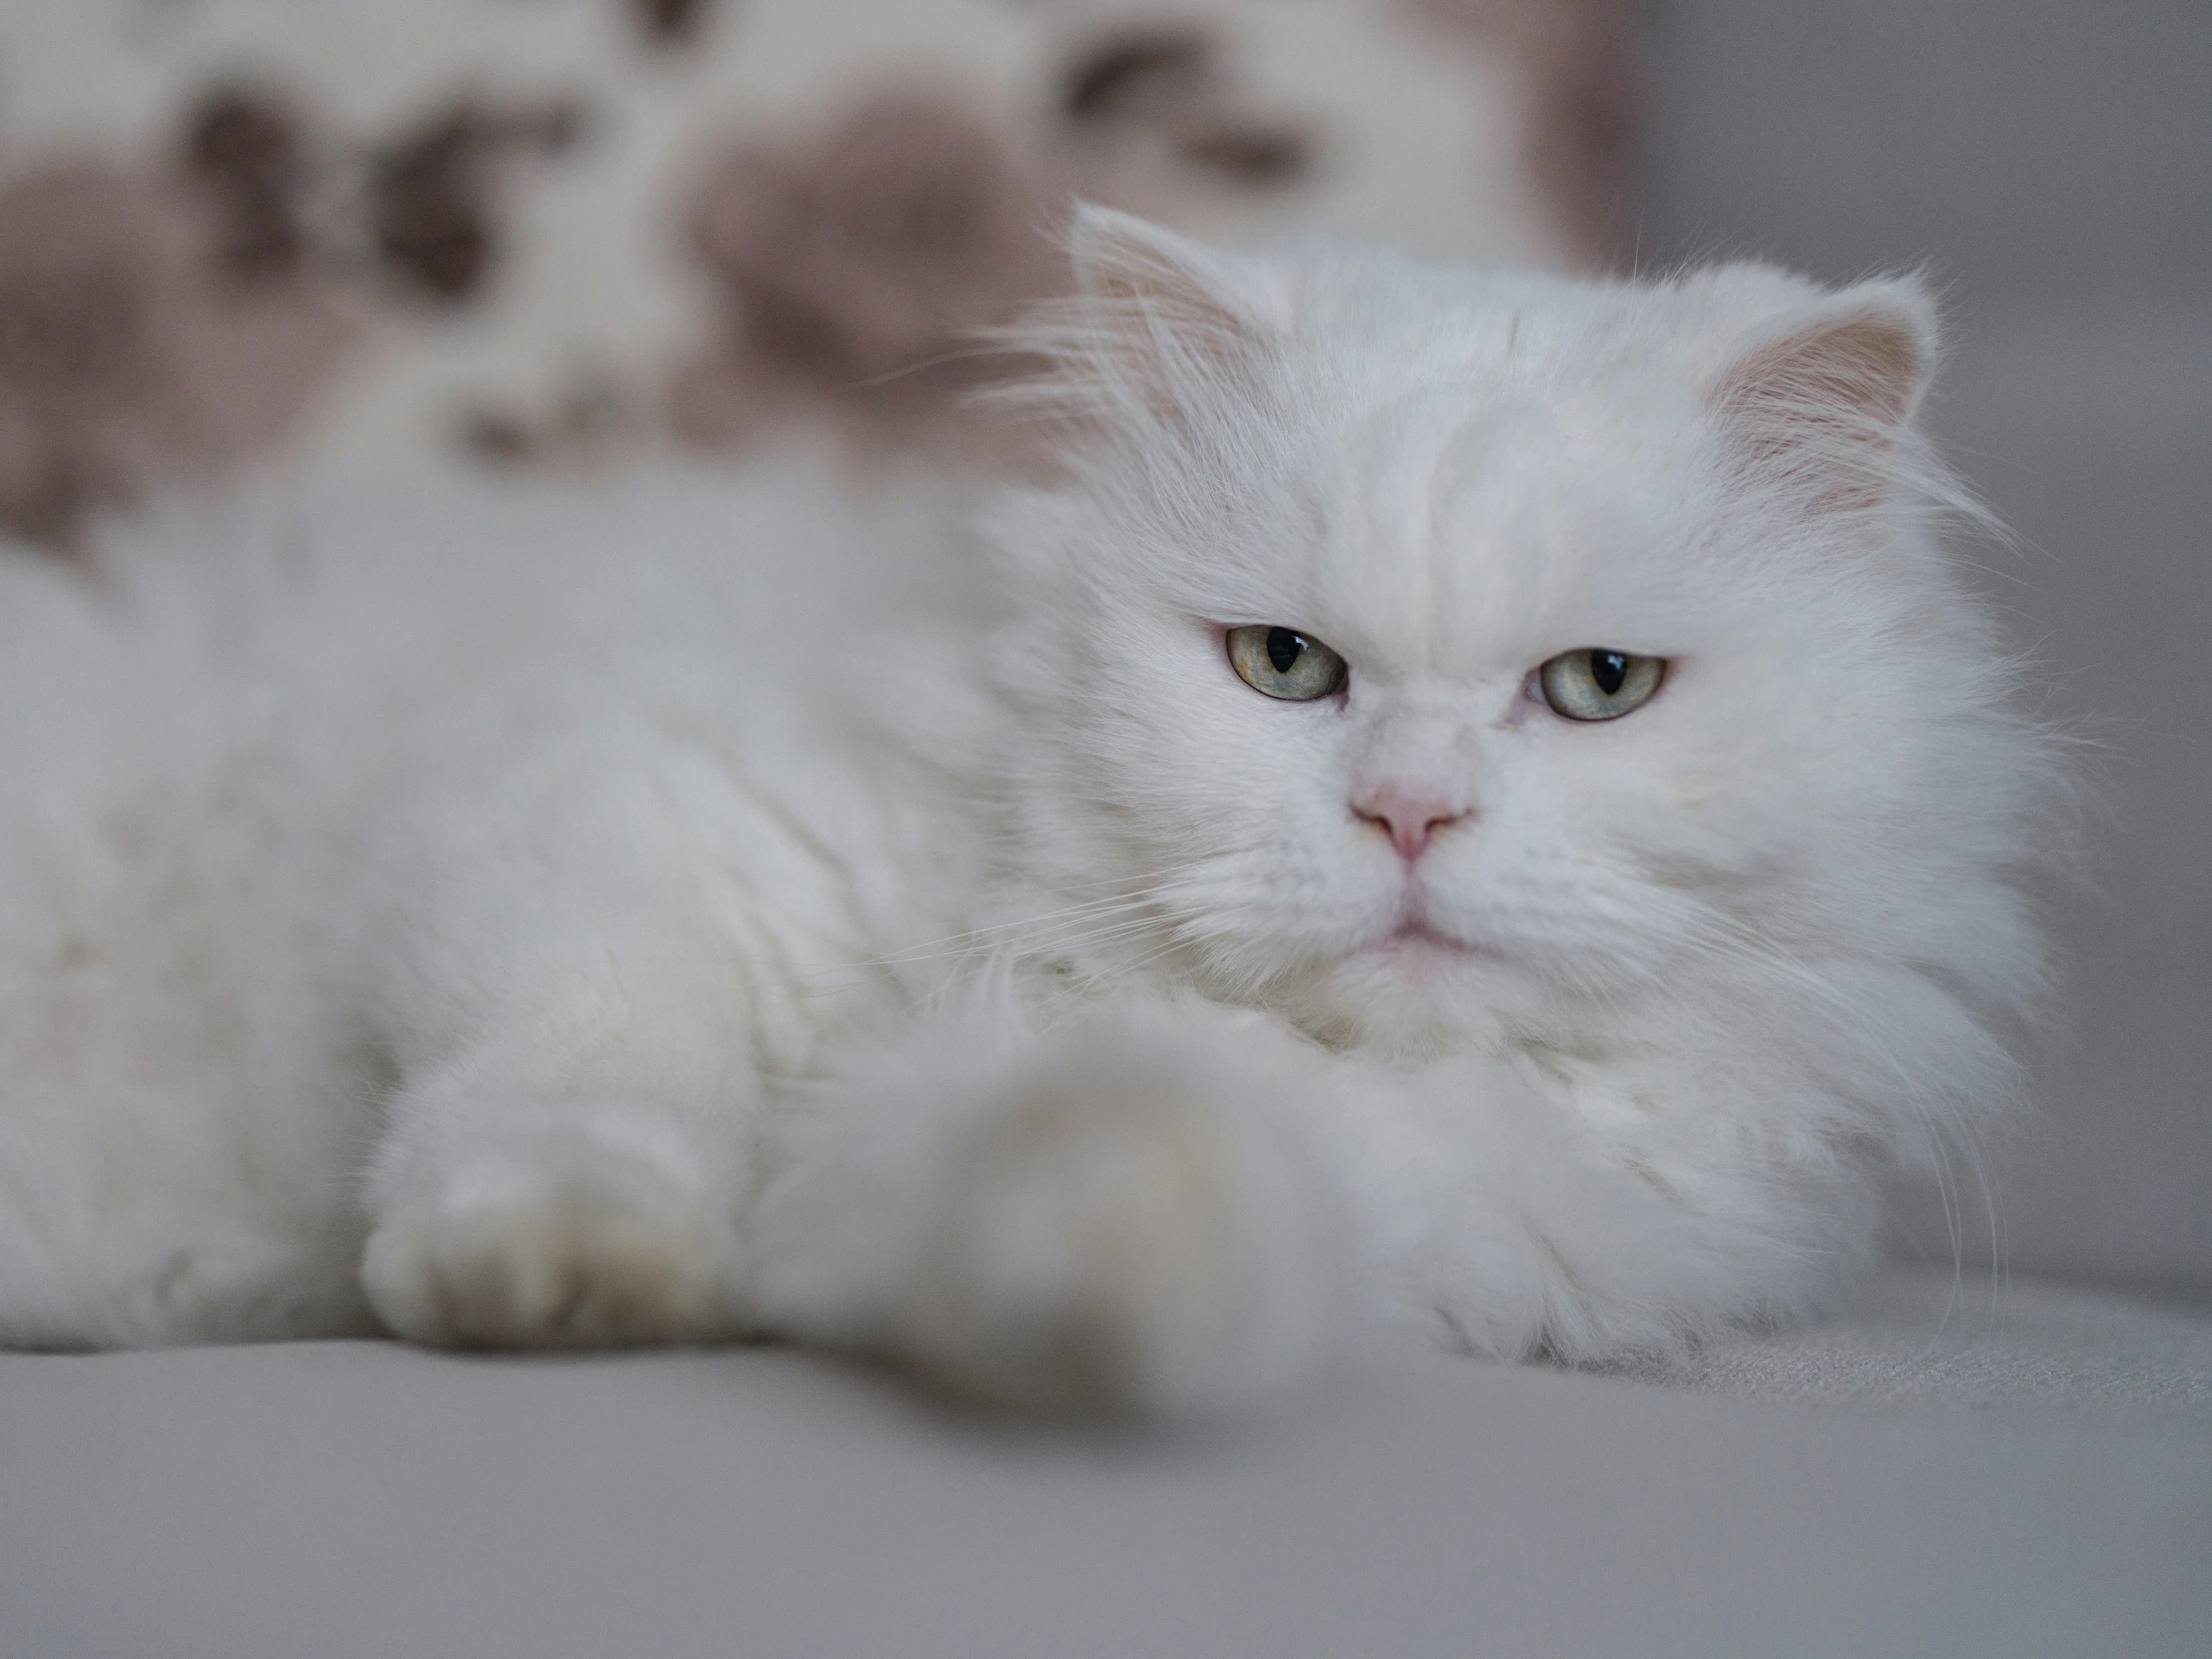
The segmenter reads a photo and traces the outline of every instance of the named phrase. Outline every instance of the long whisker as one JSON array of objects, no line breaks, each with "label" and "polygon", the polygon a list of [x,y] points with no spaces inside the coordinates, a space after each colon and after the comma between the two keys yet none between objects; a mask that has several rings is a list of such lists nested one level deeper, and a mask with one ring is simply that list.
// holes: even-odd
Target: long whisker
[{"label": "long whisker", "polygon": [[859,966],[898,965],[1001,940],[1009,942],[1060,924],[1096,918],[1105,919],[1157,903],[1150,895],[1139,893],[1096,900],[1036,916],[1015,919],[933,939],[864,961]]},{"label": "long whisker", "polygon": [[1027,354],[1017,346],[980,341],[930,355],[877,374],[842,382],[840,389],[859,390],[882,386],[946,364],[999,357],[1018,361]]},{"label": "long whisker", "polygon": [[1157,927],[1179,925],[1191,919],[1188,912],[1162,910],[1148,900],[1135,898],[1074,907],[1048,916],[978,929],[847,964],[843,974],[815,976],[802,992],[811,997],[837,995],[867,983],[872,973],[891,974],[898,968],[933,961],[968,963],[1008,954],[1020,956],[1055,947],[1065,948]]},{"label": "long whisker", "polygon": [[1128,979],[1156,961],[1183,947],[1188,942],[1180,937],[1171,937],[1167,942],[1127,962],[1089,974],[1058,992],[1048,1001],[1048,1005],[1056,1005],[1077,996],[1087,995],[1099,989]]}]

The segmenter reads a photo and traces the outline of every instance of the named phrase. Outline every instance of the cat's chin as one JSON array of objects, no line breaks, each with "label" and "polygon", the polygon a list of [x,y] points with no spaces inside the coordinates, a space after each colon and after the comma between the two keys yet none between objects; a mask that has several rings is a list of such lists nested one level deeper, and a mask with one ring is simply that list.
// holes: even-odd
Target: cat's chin
[{"label": "cat's chin", "polygon": [[1498,954],[1414,922],[1353,947],[1288,1000],[1300,1005],[1292,1016],[1309,1033],[1335,1047],[1371,1049],[1411,1059],[1494,1045],[1500,1039]]}]

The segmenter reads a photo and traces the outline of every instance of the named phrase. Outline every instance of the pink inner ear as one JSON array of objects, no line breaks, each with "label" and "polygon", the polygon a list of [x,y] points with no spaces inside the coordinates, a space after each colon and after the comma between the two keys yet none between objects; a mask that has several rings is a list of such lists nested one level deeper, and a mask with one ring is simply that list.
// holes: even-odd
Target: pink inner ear
[{"label": "pink inner ear", "polygon": [[1754,350],[1725,374],[1715,388],[1715,401],[1748,445],[1755,460],[1805,474],[1823,504],[1867,506],[1882,493],[1882,460],[1895,444],[1928,372],[1929,354],[1923,329],[1909,316],[1879,308],[1809,326]]}]

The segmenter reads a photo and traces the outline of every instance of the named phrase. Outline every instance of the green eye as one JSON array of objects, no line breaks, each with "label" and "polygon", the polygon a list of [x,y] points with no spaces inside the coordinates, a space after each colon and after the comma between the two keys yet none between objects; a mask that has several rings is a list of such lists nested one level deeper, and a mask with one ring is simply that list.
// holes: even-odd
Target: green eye
[{"label": "green eye", "polygon": [[1344,685],[1348,667],[1335,650],[1287,627],[1243,626],[1227,632],[1228,658],[1243,681],[1268,697],[1306,702],[1329,696]]},{"label": "green eye", "polygon": [[1543,663],[1537,675],[1544,700],[1553,711],[1567,719],[1583,722],[1607,721],[1628,714],[1648,701],[1663,681],[1666,665],[1663,659],[1600,648],[1566,652]]}]

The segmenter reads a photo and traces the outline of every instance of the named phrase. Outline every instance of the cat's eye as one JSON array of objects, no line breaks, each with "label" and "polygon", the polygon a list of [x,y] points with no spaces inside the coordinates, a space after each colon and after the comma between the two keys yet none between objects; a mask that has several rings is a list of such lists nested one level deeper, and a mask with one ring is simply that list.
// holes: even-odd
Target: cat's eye
[{"label": "cat's eye", "polygon": [[1262,625],[1233,628],[1227,634],[1228,657],[1239,676],[1251,687],[1269,697],[1294,701],[1310,701],[1330,696],[1342,687],[1349,671],[1342,657],[1319,641],[1287,627]]},{"label": "cat's eye", "polygon": [[1566,719],[1583,722],[1607,721],[1628,714],[1648,701],[1660,686],[1666,667],[1663,659],[1600,648],[1569,651],[1544,662],[1538,672],[1538,684],[1547,706]]}]

